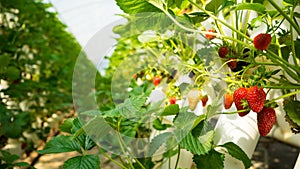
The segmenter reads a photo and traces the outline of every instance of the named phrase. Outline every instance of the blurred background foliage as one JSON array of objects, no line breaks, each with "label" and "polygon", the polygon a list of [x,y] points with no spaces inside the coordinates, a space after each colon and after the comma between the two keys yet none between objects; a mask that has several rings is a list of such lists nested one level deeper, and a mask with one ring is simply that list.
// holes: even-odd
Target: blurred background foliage
[{"label": "blurred background foliage", "polygon": [[[7,143],[9,138],[18,139],[22,144],[22,148],[28,154],[46,141],[51,132],[50,117],[65,116],[73,116],[72,89],[72,82],[73,70],[77,57],[81,50],[81,46],[79,45],[71,34],[67,32],[66,27],[57,17],[57,13],[51,12],[51,5],[35,0],[0,0],[0,94],[0,148],[3,148]],[[28,136],[33,134],[36,139],[29,139]]]}]

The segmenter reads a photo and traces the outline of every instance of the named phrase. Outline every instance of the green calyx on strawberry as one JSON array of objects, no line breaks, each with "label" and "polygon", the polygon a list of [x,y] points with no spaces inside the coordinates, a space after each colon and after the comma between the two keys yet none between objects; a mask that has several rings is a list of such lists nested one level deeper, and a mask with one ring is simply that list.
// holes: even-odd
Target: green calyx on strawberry
[{"label": "green calyx on strawberry", "polygon": [[226,58],[226,56],[229,52],[229,48],[225,46],[223,46],[218,49],[218,53],[219,57],[224,58]]},{"label": "green calyx on strawberry", "polygon": [[273,108],[269,108],[265,107],[261,110],[261,112],[257,114],[257,124],[259,132],[261,136],[266,136],[271,130],[273,126],[276,122],[276,114],[274,109]]},{"label": "green calyx on strawberry", "polygon": [[255,48],[259,50],[266,50],[269,46],[271,43],[272,38],[270,34],[262,33],[258,34],[258,35],[254,37],[253,42]]},{"label": "green calyx on strawberry", "polygon": [[253,111],[257,113],[261,112],[264,106],[264,103],[266,99],[266,94],[262,88],[258,88],[258,86],[253,86],[248,89],[247,94],[246,100],[247,100],[249,106],[252,110]]},{"label": "green calyx on strawberry", "polygon": [[[248,101],[246,101],[248,90],[249,89],[242,87],[238,88],[238,89],[234,91],[233,96],[233,100],[238,111],[239,110],[243,110],[248,109],[248,106],[246,102]],[[239,115],[240,116],[242,117],[248,114],[251,111],[243,111],[245,112],[240,112]]]}]

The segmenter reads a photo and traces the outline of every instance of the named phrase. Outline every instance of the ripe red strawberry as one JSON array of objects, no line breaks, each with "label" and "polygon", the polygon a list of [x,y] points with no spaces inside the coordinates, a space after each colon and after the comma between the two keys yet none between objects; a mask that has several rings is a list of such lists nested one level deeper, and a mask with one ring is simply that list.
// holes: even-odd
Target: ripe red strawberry
[{"label": "ripe red strawberry", "polygon": [[175,104],[176,102],[176,97],[170,97],[169,100],[170,105],[171,104]]},{"label": "ripe red strawberry", "polygon": [[155,86],[159,85],[160,81],[161,81],[161,77],[159,76],[155,76],[153,79],[153,83]]},{"label": "ripe red strawberry", "polygon": [[247,94],[247,99],[246,97],[249,106],[252,110],[253,111],[258,113],[263,109],[265,100],[266,100],[266,95],[263,89],[262,88],[258,88],[258,86],[253,86],[249,88]]},{"label": "ripe red strawberry", "polygon": [[226,56],[229,52],[229,48],[225,46],[221,46],[223,47],[220,47],[218,51],[218,55],[222,58],[225,58]]},{"label": "ripe red strawberry", "polygon": [[274,109],[272,108],[270,108],[264,107],[260,113],[258,113],[257,118],[257,123],[259,132],[261,136],[265,136],[269,133],[273,126],[276,122],[276,114]]},{"label": "ripe red strawberry", "polygon": [[206,95],[205,95],[201,97],[202,106],[205,107],[208,100],[208,96]]},{"label": "ripe red strawberry", "polygon": [[224,96],[224,108],[227,109],[228,109],[232,106],[233,102],[233,95],[232,95],[228,93],[227,92]]},{"label": "ripe red strawberry", "polygon": [[231,70],[235,69],[237,67],[237,63],[236,59],[232,58],[229,59],[230,62],[227,62],[227,64]]},{"label": "ripe red strawberry", "polygon": [[[246,101],[246,100],[248,89],[243,87],[242,87],[238,88],[238,89],[234,91],[233,98],[235,105],[238,111],[239,110],[243,110],[248,108],[248,105],[244,105],[243,102]],[[247,111],[239,113],[239,116],[243,117],[243,116],[247,115],[250,111]]]},{"label": "ripe red strawberry", "polygon": [[[216,36],[215,35],[205,34],[205,37],[209,40],[211,40],[215,38]],[[208,30],[208,32],[216,33],[217,32],[213,29],[209,29],[211,30]]]},{"label": "ripe red strawberry", "polygon": [[272,38],[270,34],[261,33],[259,34],[258,35],[254,37],[253,41],[254,45],[255,48],[259,50],[266,50],[269,46],[271,42]]}]

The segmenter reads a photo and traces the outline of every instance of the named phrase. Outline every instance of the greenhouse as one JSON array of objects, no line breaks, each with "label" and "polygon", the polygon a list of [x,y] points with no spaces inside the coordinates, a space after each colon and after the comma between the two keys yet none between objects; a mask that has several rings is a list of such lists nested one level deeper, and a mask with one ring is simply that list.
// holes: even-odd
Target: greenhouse
[{"label": "greenhouse", "polygon": [[279,169],[300,169],[300,0],[131,0],[0,0],[0,165],[0,169],[101,169]]}]

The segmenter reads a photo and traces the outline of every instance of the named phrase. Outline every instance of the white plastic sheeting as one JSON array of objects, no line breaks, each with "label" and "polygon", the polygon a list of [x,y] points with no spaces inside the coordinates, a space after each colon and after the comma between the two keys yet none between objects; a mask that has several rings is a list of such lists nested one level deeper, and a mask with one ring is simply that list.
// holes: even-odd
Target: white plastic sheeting
[{"label": "white plastic sheeting", "polygon": [[116,4],[114,0],[44,0],[46,1],[50,1],[53,5],[55,9],[58,13],[59,18],[66,24],[68,28],[75,37],[80,44],[84,47],[91,38],[100,30],[111,23],[121,18],[122,17],[115,15],[123,13],[119,7]]}]

